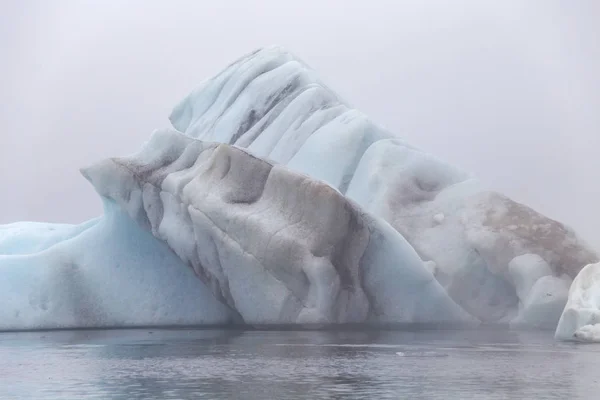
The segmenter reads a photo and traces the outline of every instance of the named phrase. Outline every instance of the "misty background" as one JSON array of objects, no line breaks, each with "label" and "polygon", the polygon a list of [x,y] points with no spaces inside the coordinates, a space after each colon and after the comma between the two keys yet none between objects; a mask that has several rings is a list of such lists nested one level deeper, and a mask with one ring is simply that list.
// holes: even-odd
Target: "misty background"
[{"label": "misty background", "polygon": [[305,0],[301,1],[141,1],[54,1],[6,0],[0,2],[0,189],[0,223],[28,220],[77,223],[100,214],[102,205],[90,184],[79,173],[78,169],[106,157],[124,155],[136,151],[154,129],[169,126],[168,116],[172,107],[187,93],[239,57],[259,47],[272,44],[283,45],[317,70],[328,86],[380,124],[418,146],[473,173],[491,187],[575,228],[586,239],[600,250],[600,211],[600,156],[600,2],[595,0],[565,1],[398,1]]}]

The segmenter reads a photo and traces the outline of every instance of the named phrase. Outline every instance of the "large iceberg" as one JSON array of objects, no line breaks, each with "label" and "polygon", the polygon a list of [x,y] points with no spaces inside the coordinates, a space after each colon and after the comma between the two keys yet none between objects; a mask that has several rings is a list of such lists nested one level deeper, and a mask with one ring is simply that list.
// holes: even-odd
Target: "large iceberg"
[{"label": "large iceberg", "polygon": [[70,326],[237,323],[263,324],[377,322],[489,322],[554,329],[567,300],[569,286],[584,265],[598,261],[597,256],[569,228],[484,187],[475,177],[414,147],[349,106],[321,82],[314,71],[283,48],[269,47],[245,56],[202,85],[176,106],[170,117],[174,129],[156,131],[138,154],[102,161],[81,170],[105,201],[105,216],[78,226],[19,223],[0,227],[0,273],[5,277],[0,297],[0,329]]}]

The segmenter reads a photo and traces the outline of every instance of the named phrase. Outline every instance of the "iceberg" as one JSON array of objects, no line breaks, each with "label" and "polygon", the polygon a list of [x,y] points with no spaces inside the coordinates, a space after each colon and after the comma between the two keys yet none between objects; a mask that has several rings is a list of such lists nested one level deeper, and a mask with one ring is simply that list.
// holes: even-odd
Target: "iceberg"
[{"label": "iceberg", "polygon": [[4,277],[0,294],[0,329],[67,327],[212,324],[465,323],[505,323],[515,327],[555,328],[567,301],[569,287],[585,265],[599,261],[597,255],[570,228],[487,188],[472,175],[404,142],[343,101],[301,60],[276,45],[256,51],[240,59],[190,93],[174,109],[169,119],[174,129],[156,130],[137,154],[100,161],[81,170],[105,202],[104,216],[77,226],[33,223],[16,223],[0,227],[0,273]]},{"label": "iceberg", "polygon": [[582,269],[574,280],[569,290],[567,303],[561,316],[555,334],[556,339],[571,341],[596,342],[600,342],[600,263],[588,265]]}]

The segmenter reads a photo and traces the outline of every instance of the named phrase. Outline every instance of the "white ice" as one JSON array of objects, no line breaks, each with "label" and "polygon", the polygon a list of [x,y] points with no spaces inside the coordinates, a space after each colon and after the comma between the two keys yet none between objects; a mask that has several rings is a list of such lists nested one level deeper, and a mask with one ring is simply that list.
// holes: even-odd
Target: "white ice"
[{"label": "white ice", "polygon": [[561,316],[555,333],[555,337],[561,340],[584,341],[600,342],[600,263],[588,265],[584,267],[574,280],[569,291],[567,303]]}]

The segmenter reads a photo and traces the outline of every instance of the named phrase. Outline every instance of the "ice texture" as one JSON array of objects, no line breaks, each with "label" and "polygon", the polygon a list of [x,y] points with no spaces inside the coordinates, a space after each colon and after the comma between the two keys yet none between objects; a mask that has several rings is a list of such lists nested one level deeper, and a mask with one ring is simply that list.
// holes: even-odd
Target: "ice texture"
[{"label": "ice texture", "polygon": [[[0,226],[0,329],[55,327],[229,323],[442,322],[484,321],[553,329],[566,302],[577,297],[566,291],[574,277],[581,289],[592,283],[593,274],[579,278],[582,266],[599,261],[597,256],[570,228],[483,186],[474,176],[415,147],[354,109],[320,81],[314,70],[281,47],[267,47],[241,58],[193,91],[175,107],[170,117],[174,129],[157,131],[136,155],[105,160],[83,170],[107,205],[104,216],[78,226],[28,223]],[[574,311],[563,313],[556,337],[591,337],[597,328]]]},{"label": "ice texture", "polygon": [[37,253],[50,247],[58,243],[74,237],[98,222],[98,218],[79,225],[59,224],[32,222],[20,222],[4,225],[0,225],[0,255],[11,255]]},{"label": "ice texture", "polygon": [[555,338],[563,340],[600,342],[600,263],[588,265],[582,269],[573,281],[568,294],[568,300],[560,319],[555,334]]},{"label": "ice texture", "polygon": [[224,144],[200,142],[171,129],[155,132],[140,152],[130,157],[109,159],[82,170],[100,195],[113,200],[135,221],[169,246],[212,290],[216,297],[238,313],[246,324],[285,324],[352,323],[369,321],[388,322],[460,322],[471,318],[447,296],[445,291],[424,267],[422,261],[403,237],[386,223],[365,213],[329,185],[254,156],[243,150]]}]

